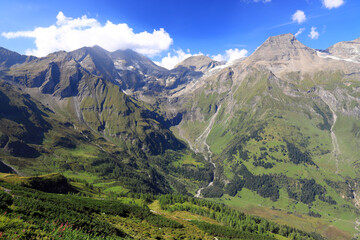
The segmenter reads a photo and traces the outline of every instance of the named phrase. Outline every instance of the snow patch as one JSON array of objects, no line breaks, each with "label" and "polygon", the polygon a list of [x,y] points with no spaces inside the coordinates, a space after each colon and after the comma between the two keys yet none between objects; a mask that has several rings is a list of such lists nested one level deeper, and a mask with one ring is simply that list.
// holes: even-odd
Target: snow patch
[{"label": "snow patch", "polygon": [[318,57],[323,58],[325,58],[337,60],[350,62],[355,63],[360,63],[360,62],[350,58],[342,58],[331,55],[323,52],[317,51],[317,53]]}]

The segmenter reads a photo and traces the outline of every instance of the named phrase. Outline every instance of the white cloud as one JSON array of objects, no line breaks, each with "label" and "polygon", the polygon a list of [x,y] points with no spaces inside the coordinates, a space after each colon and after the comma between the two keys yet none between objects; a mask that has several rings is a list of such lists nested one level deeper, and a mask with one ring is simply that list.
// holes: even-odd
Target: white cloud
[{"label": "white cloud", "polygon": [[97,19],[89,18],[85,15],[79,18],[73,18],[67,17],[60,11],[57,16],[57,23],[48,27],[38,27],[31,31],[8,32],[1,35],[9,39],[22,37],[35,38],[36,49],[27,50],[27,54],[38,56],[44,56],[52,52],[62,50],[71,51],[86,46],[91,46],[98,45],[109,51],[113,51],[121,49],[130,49],[149,56],[153,56],[169,48],[173,41],[169,34],[163,29],[155,30],[151,33],[147,32],[134,33],[133,29],[125,23],[114,24],[108,20],[104,25],[100,24]]},{"label": "white cloud", "polygon": [[292,16],[292,19],[293,21],[298,23],[299,24],[304,23],[302,22],[306,21],[306,17],[305,13],[301,10],[297,10]]},{"label": "white cloud", "polygon": [[225,51],[225,54],[221,55],[223,54],[214,55],[212,56],[213,60],[218,61],[224,61],[231,62],[237,59],[246,57],[248,53],[249,52],[245,49],[242,49],[240,50],[237,48],[233,49],[229,49]]},{"label": "white cloud", "polygon": [[318,39],[319,35],[319,32],[316,31],[316,27],[311,27],[311,31],[308,36],[312,39]]},{"label": "white cloud", "polygon": [[325,7],[329,9],[336,8],[337,8],[344,4],[345,3],[344,0],[322,0],[322,2],[324,6]]},{"label": "white cloud", "polygon": [[295,32],[295,37],[299,36],[305,29],[306,28],[300,28],[297,32],[296,34]]},{"label": "white cloud", "polygon": [[189,48],[186,53],[181,49],[178,50],[174,50],[174,53],[176,54],[167,53],[167,57],[166,55],[160,62],[156,61],[155,63],[160,66],[161,66],[170,70],[174,68],[177,64],[188,58],[192,56],[201,55],[203,53],[191,54]]},{"label": "white cloud", "polygon": [[260,2],[267,3],[272,1],[270,0],[254,0],[254,2]]}]

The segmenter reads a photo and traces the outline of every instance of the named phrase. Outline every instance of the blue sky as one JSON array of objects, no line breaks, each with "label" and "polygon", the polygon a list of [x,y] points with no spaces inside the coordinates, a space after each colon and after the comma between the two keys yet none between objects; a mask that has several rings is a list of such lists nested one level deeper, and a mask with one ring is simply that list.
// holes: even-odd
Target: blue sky
[{"label": "blue sky", "polygon": [[24,54],[45,55],[49,52],[63,49],[68,51],[83,45],[99,45],[110,51],[119,48],[131,48],[148,56],[169,68],[177,62],[188,56],[200,53],[208,55],[218,60],[228,60],[232,57],[249,55],[270,36],[286,33],[296,34],[299,30],[304,29],[297,37],[301,42],[310,47],[320,49],[325,49],[338,41],[349,41],[360,37],[360,0],[223,0],[219,1],[211,0],[184,0],[180,1],[170,0],[130,0],[98,1],[68,0],[56,1],[24,0],[20,1],[16,0],[8,1],[0,0],[0,46]]}]

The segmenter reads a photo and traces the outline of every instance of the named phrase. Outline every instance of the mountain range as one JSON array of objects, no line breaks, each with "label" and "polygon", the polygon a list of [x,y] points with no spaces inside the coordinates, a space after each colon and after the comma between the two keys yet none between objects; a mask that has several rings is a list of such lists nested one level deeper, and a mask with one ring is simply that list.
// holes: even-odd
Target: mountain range
[{"label": "mountain range", "polygon": [[280,223],[316,232],[329,239],[349,239],[358,235],[359,214],[360,132],[360,40],[338,43],[325,50],[315,50],[304,45],[291,34],[270,37],[250,56],[229,63],[219,62],[202,55],[190,57],[169,70],[158,66],[149,59],[131,50],[107,51],[98,46],[86,47],[70,52],[60,51],[41,58],[25,56],[0,47],[0,170],[25,175],[59,172],[69,178],[84,180],[107,191],[149,193],[157,194],[176,193],[203,198],[207,198]]}]

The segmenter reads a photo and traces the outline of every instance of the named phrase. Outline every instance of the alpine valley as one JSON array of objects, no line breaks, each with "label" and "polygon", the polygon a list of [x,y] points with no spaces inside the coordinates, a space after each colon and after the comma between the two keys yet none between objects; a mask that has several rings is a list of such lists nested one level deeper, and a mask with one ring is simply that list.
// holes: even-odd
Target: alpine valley
[{"label": "alpine valley", "polygon": [[[9,238],[27,239],[40,238],[57,239],[60,232],[69,239],[123,238],[138,239],[357,239],[360,234],[360,68],[360,39],[338,43],[325,50],[316,50],[303,45],[291,33],[268,38],[251,56],[228,63],[218,62],[202,55],[189,57],[171,70],[160,67],[147,58],[131,50],[107,51],[98,46],[86,47],[70,52],[60,51],[41,58],[22,55],[0,47],[0,159],[2,212],[6,211],[1,220],[9,225],[0,225],[0,232]],[[58,226],[56,221],[68,222],[68,230]]]}]

